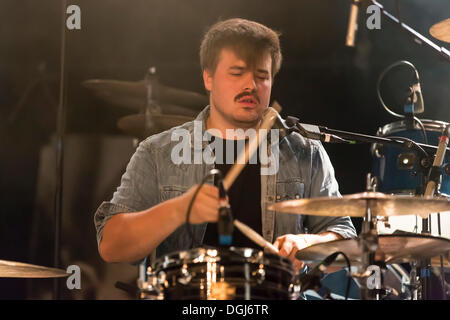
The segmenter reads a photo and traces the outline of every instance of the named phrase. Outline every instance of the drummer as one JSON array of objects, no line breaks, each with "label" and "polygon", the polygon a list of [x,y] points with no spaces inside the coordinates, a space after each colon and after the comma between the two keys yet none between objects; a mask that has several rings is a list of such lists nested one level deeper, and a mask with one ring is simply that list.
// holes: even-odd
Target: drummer
[{"label": "drummer", "polygon": [[[190,215],[194,239],[184,226],[188,206],[200,181],[214,167],[220,169],[224,176],[233,164],[226,161],[218,161],[234,156],[239,150],[239,139],[246,139],[245,135],[228,139],[227,131],[241,129],[246,130],[258,127],[264,112],[268,107],[274,78],[280,68],[282,58],[278,33],[263,25],[243,19],[229,19],[215,24],[204,35],[200,49],[200,60],[205,88],[209,93],[210,104],[203,109],[194,121],[188,122],[181,126],[149,137],[141,143],[132,157],[117,189],[110,201],[102,203],[95,213],[98,246],[101,257],[108,262],[136,262],[146,257],[155,249],[157,257],[176,251],[189,249],[200,246],[218,246],[217,226],[219,202],[218,189],[210,183],[203,184],[193,204]],[[280,254],[292,260],[297,268],[301,268],[304,263],[295,259],[295,252],[313,244],[357,236],[349,217],[304,216],[271,211],[266,208],[272,203],[290,199],[340,195],[331,162],[321,143],[304,138],[293,132],[276,144],[276,150],[279,154],[280,164],[277,171],[271,174],[263,174],[260,158],[245,167],[227,193],[234,218],[248,225],[277,247]],[[185,129],[184,133],[194,133],[194,124],[201,124],[202,138],[207,128],[211,141],[200,142],[203,151],[212,142],[223,142],[223,156],[218,158],[218,148],[215,149],[216,163],[177,163],[173,162],[174,148],[180,142],[172,140],[175,130]],[[232,245],[236,247],[255,247],[255,244],[238,231],[234,229]],[[192,155],[197,142],[188,144]]]}]

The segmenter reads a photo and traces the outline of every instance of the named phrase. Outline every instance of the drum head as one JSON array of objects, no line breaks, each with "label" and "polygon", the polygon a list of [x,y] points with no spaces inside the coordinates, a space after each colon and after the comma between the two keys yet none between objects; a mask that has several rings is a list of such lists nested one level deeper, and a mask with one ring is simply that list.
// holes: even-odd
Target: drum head
[{"label": "drum head", "polygon": [[[403,120],[391,123],[379,128],[377,135],[384,137],[398,133],[407,130],[406,120]],[[448,123],[441,121],[439,121],[424,119],[419,120],[422,122],[426,131],[435,132],[441,133]],[[422,130],[419,124],[415,120],[414,125],[414,130]]]}]

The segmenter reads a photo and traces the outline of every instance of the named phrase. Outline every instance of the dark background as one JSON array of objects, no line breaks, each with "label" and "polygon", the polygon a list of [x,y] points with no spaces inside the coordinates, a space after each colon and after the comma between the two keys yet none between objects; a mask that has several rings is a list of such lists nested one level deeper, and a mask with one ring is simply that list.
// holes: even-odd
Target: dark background
[{"label": "dark background", "polygon": [[[142,79],[148,67],[156,65],[161,83],[178,88],[204,93],[199,64],[198,50],[202,35],[210,25],[221,19],[240,17],[258,21],[282,33],[281,41],[284,58],[282,68],[275,81],[272,95],[283,107],[282,115],[295,115],[302,121],[355,132],[374,134],[379,127],[397,120],[383,110],[376,96],[376,81],[382,70],[397,60],[409,60],[419,70],[426,111],[420,118],[444,121],[450,121],[449,99],[450,65],[439,59],[433,50],[418,45],[403,31],[382,17],[381,30],[367,30],[365,26],[366,14],[360,13],[360,25],[355,48],[345,47],[350,0],[265,1],[151,0],[86,0],[67,2],[81,7],[81,30],[67,31],[65,60],[68,146],[65,157],[66,167],[62,242],[64,267],[76,260],[87,261],[95,278],[104,281],[107,268],[98,256],[92,217],[101,200],[109,200],[132,151],[132,141],[121,133],[115,125],[118,118],[131,112],[97,100],[80,84],[83,80],[98,78],[136,81]],[[55,170],[53,153],[59,83],[61,44],[61,0],[0,0],[0,150],[3,154],[0,158],[0,259],[52,265],[53,243],[53,190]],[[349,146],[327,145],[343,195],[364,190],[366,173],[370,172],[372,160],[368,145]],[[400,0],[400,12],[404,22],[441,46],[449,45],[432,38],[428,31],[432,25],[447,18],[450,11],[450,2],[445,0]],[[0,298],[47,298],[51,280],[0,280]],[[412,71],[406,68],[398,68],[386,77],[382,87],[386,103],[397,112],[401,112],[404,93],[412,78]],[[97,298],[95,283],[91,278],[93,285],[79,294],[63,292],[65,298]],[[384,0],[383,4],[389,12],[396,14],[394,1]],[[105,136],[112,145],[105,149]]]}]

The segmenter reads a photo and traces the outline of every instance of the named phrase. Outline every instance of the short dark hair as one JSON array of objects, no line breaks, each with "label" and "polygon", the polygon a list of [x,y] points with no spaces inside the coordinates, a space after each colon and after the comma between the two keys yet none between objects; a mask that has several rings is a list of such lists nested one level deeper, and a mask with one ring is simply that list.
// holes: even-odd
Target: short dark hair
[{"label": "short dark hair", "polygon": [[261,24],[256,22],[238,18],[234,18],[218,22],[211,27],[205,34],[201,43],[200,50],[200,62],[202,70],[207,70],[215,72],[218,62],[220,52],[224,48],[231,48],[236,54],[250,65],[254,66],[257,60],[261,58],[263,52],[269,51],[272,59],[272,78],[274,78],[281,66],[282,57],[279,38],[279,33]]}]

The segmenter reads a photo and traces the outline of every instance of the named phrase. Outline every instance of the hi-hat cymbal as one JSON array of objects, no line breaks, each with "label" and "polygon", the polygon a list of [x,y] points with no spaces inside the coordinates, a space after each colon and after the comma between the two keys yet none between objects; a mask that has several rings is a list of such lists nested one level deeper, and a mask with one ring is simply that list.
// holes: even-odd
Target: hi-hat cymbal
[{"label": "hi-hat cymbal", "polygon": [[68,275],[65,270],[58,269],[29,264],[18,262],[8,261],[4,260],[0,260],[0,278],[4,277],[7,278],[48,278],[67,277]]},{"label": "hi-hat cymbal", "polygon": [[433,25],[429,30],[431,35],[437,39],[445,42],[450,43],[450,18],[447,19]]},{"label": "hi-hat cymbal", "polygon": [[[385,262],[387,264],[392,264],[407,263],[416,260],[428,259],[442,254],[447,256],[450,249],[450,240],[445,238],[418,234],[414,236],[408,235],[380,235],[378,239],[378,247],[375,253],[375,261]],[[296,258],[308,264],[314,264],[322,261],[329,255],[335,252],[340,251],[344,252],[349,259],[352,265],[357,265],[361,263],[362,252],[358,239],[346,239],[327,242],[318,244],[299,250],[296,254]],[[338,256],[335,265],[346,266],[345,261],[342,256]]]},{"label": "hi-hat cymbal", "polygon": [[169,129],[173,127],[178,126],[186,122],[190,121],[194,119],[194,117],[189,117],[178,115],[154,114],[150,114],[150,124],[148,129],[146,131],[145,122],[145,114],[137,114],[135,115],[130,115],[123,117],[119,119],[117,124],[120,129],[124,132],[134,137],[143,138]]},{"label": "hi-hat cymbal", "polygon": [[[138,81],[124,81],[105,79],[90,79],[82,82],[82,85],[89,89],[99,98],[115,105],[136,110],[140,110],[145,104],[147,100],[147,88],[144,80]],[[208,98],[204,95],[186,90],[173,88],[157,83],[153,89],[153,99],[163,105],[174,105],[178,107],[184,107],[198,111],[205,107],[209,102]]]},{"label": "hi-hat cymbal", "polygon": [[272,204],[269,207],[270,210],[296,214],[300,214],[326,216],[341,216],[364,217],[366,212],[366,206],[369,206],[372,215],[379,216],[420,215],[425,218],[431,213],[450,211],[450,200],[437,198],[425,197],[401,196],[396,196],[375,192],[364,192],[340,197],[322,197],[307,199],[289,200]]}]

